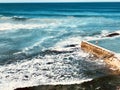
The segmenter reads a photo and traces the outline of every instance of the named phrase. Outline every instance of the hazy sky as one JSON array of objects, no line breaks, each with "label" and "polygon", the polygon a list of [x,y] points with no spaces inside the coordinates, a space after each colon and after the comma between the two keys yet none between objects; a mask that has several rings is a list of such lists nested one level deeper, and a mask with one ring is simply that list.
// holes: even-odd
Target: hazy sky
[{"label": "hazy sky", "polygon": [[119,2],[120,2],[120,0],[0,0],[0,2],[116,2],[114,1]]}]

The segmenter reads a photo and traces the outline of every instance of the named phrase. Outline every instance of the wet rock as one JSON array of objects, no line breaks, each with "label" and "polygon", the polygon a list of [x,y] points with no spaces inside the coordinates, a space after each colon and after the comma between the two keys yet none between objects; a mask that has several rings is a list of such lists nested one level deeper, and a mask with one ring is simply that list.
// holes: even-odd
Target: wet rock
[{"label": "wet rock", "polygon": [[45,51],[41,53],[44,55],[52,55],[63,54],[68,53],[72,53],[74,51],[64,51],[52,50],[45,50]]},{"label": "wet rock", "polygon": [[26,75],[23,77],[28,78],[28,76]]},{"label": "wet rock", "polygon": [[68,47],[75,47],[79,44],[71,44],[69,45],[63,46],[67,48]]},{"label": "wet rock", "polygon": [[48,62],[45,64],[53,64],[53,62]]},{"label": "wet rock", "polygon": [[13,20],[18,21],[23,21],[27,20],[27,18],[14,16],[15,17],[12,17]]},{"label": "wet rock", "polygon": [[67,85],[60,85],[62,84],[58,85],[42,85],[30,87],[22,88],[14,89],[17,90],[120,90],[120,76],[118,75],[107,75],[109,76],[105,76],[98,78],[94,79],[91,81],[85,82],[81,84],[77,84]]},{"label": "wet rock", "polygon": [[120,35],[120,33],[114,32],[116,33],[111,33],[105,36],[108,37],[112,37]]}]

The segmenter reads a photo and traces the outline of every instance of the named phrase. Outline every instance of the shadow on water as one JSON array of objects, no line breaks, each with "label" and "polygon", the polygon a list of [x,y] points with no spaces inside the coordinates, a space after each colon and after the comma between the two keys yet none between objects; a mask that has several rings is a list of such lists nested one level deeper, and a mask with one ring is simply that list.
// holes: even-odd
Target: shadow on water
[{"label": "shadow on water", "polygon": [[56,50],[48,50],[50,49],[38,52],[34,53],[36,52],[32,53],[28,53],[30,54],[24,53],[12,54],[14,53],[4,56],[5,57],[0,57],[2,60],[1,62],[0,60],[0,65],[13,63],[13,62],[17,61],[16,62],[18,61],[19,63],[19,61],[27,59],[28,60],[32,60],[30,59],[37,57],[35,56],[40,56],[44,57],[46,55],[54,55],[63,54],[72,53],[77,49],[79,48],[76,48],[76,45],[78,44],[73,44],[64,46],[66,48],[72,48],[72,50],[67,50],[69,51],[63,50],[62,51]]},{"label": "shadow on water", "polygon": [[[3,59],[2,60],[1,62],[0,60],[0,65],[13,63],[13,62],[26,59],[29,60],[30,60],[36,56],[41,55],[39,56],[51,55],[55,55],[60,54],[71,53],[75,51],[64,51],[50,50],[46,50],[44,51],[40,51],[42,52],[31,54],[33,55],[30,54],[22,53],[15,55],[11,55],[7,56]],[[6,63],[5,64],[5,62],[6,62]]]},{"label": "shadow on water", "polygon": [[19,17],[15,16],[11,18],[15,21],[25,21],[29,18],[21,17]]},{"label": "shadow on water", "polygon": [[31,87],[22,88],[14,89],[17,90],[120,90],[120,76],[118,75],[107,75],[109,76],[105,76],[98,78],[96,78],[91,81],[85,82],[81,84],[77,84],[67,85],[43,85]]}]

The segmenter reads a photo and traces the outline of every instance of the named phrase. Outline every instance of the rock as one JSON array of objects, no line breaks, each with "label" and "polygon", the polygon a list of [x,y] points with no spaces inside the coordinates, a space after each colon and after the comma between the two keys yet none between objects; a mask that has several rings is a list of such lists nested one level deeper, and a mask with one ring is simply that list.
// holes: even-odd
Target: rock
[{"label": "rock", "polygon": [[79,44],[72,44],[64,46],[67,48],[68,47],[75,47]]},{"label": "rock", "polygon": [[115,33],[111,33],[107,35],[105,36],[107,37],[112,37],[120,35],[120,33],[114,32]]},{"label": "rock", "polygon": [[118,75],[106,75],[108,76],[104,76],[96,78],[91,81],[85,82],[80,84],[76,84],[62,85],[61,84],[57,85],[42,85],[30,87],[20,88],[14,89],[17,90],[120,90],[120,76]]}]

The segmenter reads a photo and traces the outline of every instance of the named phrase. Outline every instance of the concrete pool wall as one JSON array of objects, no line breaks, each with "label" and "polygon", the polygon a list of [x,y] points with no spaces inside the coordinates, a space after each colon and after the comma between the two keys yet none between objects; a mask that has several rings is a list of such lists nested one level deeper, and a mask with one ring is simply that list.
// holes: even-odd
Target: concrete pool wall
[{"label": "concrete pool wall", "polygon": [[113,69],[118,72],[120,72],[120,58],[116,57],[116,53],[111,51],[104,48],[91,43],[87,41],[82,41],[81,45],[81,49],[86,52],[91,54],[97,57],[98,58],[103,59],[106,64],[112,69]]}]

